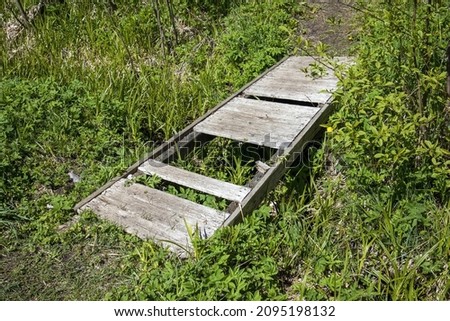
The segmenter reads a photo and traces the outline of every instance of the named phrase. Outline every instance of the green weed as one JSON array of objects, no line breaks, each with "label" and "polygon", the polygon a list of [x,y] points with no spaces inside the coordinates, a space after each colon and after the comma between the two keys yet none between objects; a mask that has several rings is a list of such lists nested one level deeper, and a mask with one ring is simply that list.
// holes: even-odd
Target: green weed
[{"label": "green weed", "polygon": [[[297,1],[171,1],[177,26],[173,26],[169,8],[160,7],[160,27],[153,7],[137,1],[114,1],[118,9],[112,10],[102,1],[65,2],[48,6],[45,16],[36,21],[36,29],[25,32],[13,44],[2,40],[2,72],[0,96],[0,245],[0,299],[55,300],[59,299],[182,300],[255,300],[296,299],[319,300],[448,300],[450,286],[448,268],[450,248],[448,121],[443,110],[446,103],[443,49],[448,41],[443,28],[450,20],[447,8],[438,4],[420,6],[415,13],[405,0],[368,8],[358,40],[356,64],[345,76],[335,97],[337,112],[330,120],[323,147],[315,151],[315,162],[292,170],[254,213],[237,226],[224,228],[207,240],[197,237],[192,227],[193,255],[183,260],[151,241],[142,241],[101,220],[91,213],[74,216],[72,205],[123,170],[151,148],[173,134],[293,49],[296,39],[297,20],[308,8]],[[253,174],[254,160],[243,153],[232,153],[234,143],[222,139],[204,147],[205,155],[193,153],[185,163],[175,159],[175,165],[236,184],[246,184]],[[173,193],[223,210],[221,201],[183,188],[164,186]],[[141,183],[154,187],[162,183],[154,178],[142,178]],[[71,170],[80,175],[81,181],[74,184],[68,175]],[[320,74],[320,68],[313,68],[313,73]]]},{"label": "green weed", "polygon": [[323,175],[313,189],[314,195],[308,207],[309,213],[304,224],[311,224],[304,262],[291,289],[298,298],[351,300],[358,299],[397,300],[444,300],[449,298],[448,253],[450,228],[448,224],[450,171],[448,129],[444,108],[446,104],[443,55],[447,40],[440,33],[441,23],[450,17],[441,5],[432,6],[422,5],[417,8],[406,6],[407,1],[391,2],[389,9],[366,5],[362,32],[359,37],[357,62],[342,80],[342,88],[335,93],[337,111],[330,119],[324,147],[317,154],[315,169]]},{"label": "green weed", "polygon": [[[299,8],[295,1],[266,2],[250,1],[194,2],[172,0],[175,28],[169,8],[160,6],[160,26],[153,7],[140,1],[114,1],[117,8],[110,7],[105,1],[85,1],[54,3],[47,7],[44,15],[35,21],[36,29],[24,31],[15,42],[8,42],[1,28],[1,60],[0,121],[2,128],[0,135],[0,170],[1,228],[1,267],[2,281],[0,297],[4,299],[100,299],[114,287],[108,298],[207,299],[279,298],[281,294],[274,259],[265,259],[262,251],[250,263],[242,256],[232,259],[247,265],[231,267],[227,247],[212,249],[207,241],[199,239],[194,260],[181,261],[165,249],[150,242],[143,242],[85,212],[78,220],[71,209],[76,202],[119,173],[141,156],[199,116],[289,51],[292,47],[287,34],[294,34],[294,30],[281,31],[277,27],[295,28],[290,10]],[[252,20],[259,25],[266,19],[267,35],[253,29],[245,36],[250,48],[260,46],[258,56],[238,63],[222,53],[230,45],[237,55],[240,30]],[[220,169],[214,171],[216,177],[243,184],[249,177],[246,161],[232,157],[219,159]],[[227,206],[222,201],[184,189],[171,187],[173,193],[221,209]],[[82,180],[74,184],[67,174],[73,170]],[[247,247],[247,253],[258,243],[258,238]],[[242,232],[230,229],[234,239]],[[160,182],[149,179],[143,183],[154,185]],[[233,68],[233,76],[224,77]],[[260,236],[249,232],[255,239]]]}]

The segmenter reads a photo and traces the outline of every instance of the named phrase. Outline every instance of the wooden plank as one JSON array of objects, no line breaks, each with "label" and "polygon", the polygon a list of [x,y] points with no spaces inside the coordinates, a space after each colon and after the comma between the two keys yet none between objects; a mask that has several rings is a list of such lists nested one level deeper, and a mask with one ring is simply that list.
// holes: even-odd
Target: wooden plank
[{"label": "wooden plank", "polygon": [[140,184],[133,183],[127,187],[127,180],[120,179],[107,189],[103,193],[80,208],[79,212],[90,209],[101,217],[123,227],[128,232],[136,235],[144,239],[152,239],[159,242],[168,242],[170,247],[177,249],[171,242],[176,243],[184,247],[189,246],[189,238],[186,223],[194,230],[197,225],[203,236],[210,236],[225,220],[228,214],[175,196]]},{"label": "wooden plank", "polygon": [[198,174],[163,163],[153,160],[149,160],[139,167],[139,170],[148,175],[156,175],[164,180],[202,192],[232,201],[241,202],[244,197],[250,192],[250,188],[233,184]]},{"label": "wooden plank", "polygon": [[326,102],[331,96],[331,90],[334,89],[334,85],[319,84],[311,85],[312,84],[306,85],[300,82],[296,83],[288,83],[280,79],[267,79],[251,89],[246,91],[245,94],[249,96],[273,98],[276,99],[286,99],[303,102],[322,104]]},{"label": "wooden plank", "polygon": [[[191,226],[198,226],[204,236],[211,235],[221,225],[230,225],[239,222],[243,216],[257,207],[267,192],[273,188],[295,158],[294,154],[301,152],[306,142],[314,137],[320,129],[319,125],[325,121],[332,109],[327,103],[330,97],[329,93],[326,99],[321,96],[323,87],[331,86],[336,82],[331,73],[316,81],[306,77],[297,66],[310,58],[294,57],[281,62],[234,94],[159,147],[142,158],[132,166],[121,176],[110,181],[101,188],[76,205],[77,210],[91,209],[99,215],[124,227],[130,232],[137,234],[143,238],[152,238],[160,241],[167,240],[170,247],[176,249],[172,242],[189,247],[189,239],[185,222]],[[255,141],[258,134],[264,143],[265,132],[269,129],[268,135],[275,133],[275,147],[281,147],[278,152],[278,157],[274,156],[272,166],[257,173],[250,183],[254,189],[247,188],[245,195],[239,198],[240,203],[233,201],[230,206],[230,215],[139,184],[133,184],[129,187],[124,186],[124,178],[131,174],[142,174],[139,170],[148,159],[155,159],[163,161],[173,156],[181,148],[190,146],[198,139],[208,139],[215,133],[198,130],[207,125],[213,130],[223,132],[227,130],[223,120],[229,121],[230,132],[235,131],[234,135],[242,135],[246,130]],[[264,84],[265,80],[267,87],[262,86],[265,97],[287,100],[280,103],[237,98],[244,93],[251,96],[250,89],[260,83]],[[294,103],[306,100],[295,95],[283,97],[277,93],[289,95],[298,91],[299,84],[310,96],[305,96],[312,103],[324,104],[323,108],[317,108],[286,104],[288,100]],[[299,109],[309,108],[315,111],[300,128],[294,127],[302,121],[294,121],[293,116]],[[185,173],[186,177],[178,178],[184,184],[193,180]],[[166,177],[177,179],[178,173],[165,172]],[[202,186],[201,181],[196,181],[195,185]],[[312,101],[311,99],[324,99],[321,101]],[[216,185],[213,190],[221,190]],[[297,76],[297,82],[291,80]],[[276,110],[282,106],[286,109]],[[261,126],[255,126],[258,121]]]},{"label": "wooden plank", "polygon": [[298,135],[289,147],[283,150],[277,159],[276,163],[271,166],[261,179],[257,180],[257,182],[250,193],[245,197],[240,206],[235,208],[230,216],[224,221],[224,226],[232,225],[240,222],[244,216],[254,210],[260,203],[266,194],[272,190],[277,184],[289,167],[295,160],[298,155],[303,149],[307,142],[312,140],[323,128],[319,126],[324,123],[328,118],[332,111],[332,105],[326,103],[316,114],[302,131]]},{"label": "wooden plank", "polygon": [[269,168],[270,170],[270,166],[265,163],[261,161],[256,161],[256,167],[257,171],[264,174]]},{"label": "wooden plank", "polygon": [[[333,74],[332,70],[327,68],[325,73],[322,77],[315,79],[305,73],[303,69],[308,67],[311,63],[317,63],[317,59],[310,57],[290,57],[277,68],[268,73],[258,81],[244,90],[244,94],[249,96],[264,97],[279,99],[284,99],[316,103],[326,103],[331,96],[331,92],[337,87],[337,79]],[[338,57],[336,61],[346,61],[345,57]]]},{"label": "wooden plank", "polygon": [[309,121],[317,112],[320,108],[286,104],[243,98],[235,98],[212,115],[194,127],[194,131],[236,140],[274,148],[287,147]]},{"label": "wooden plank", "polygon": [[123,174],[113,178],[98,189],[79,202],[74,206],[74,210],[76,211],[107,189],[120,179],[136,173],[139,166],[149,159],[160,159],[161,155],[166,152],[176,144],[182,143],[184,141],[187,145],[195,138],[197,134],[193,132],[193,128],[199,123],[210,116],[212,114],[237,96],[241,95],[244,90],[266,75],[266,74],[275,69],[290,57],[286,56],[276,64],[268,69],[262,74],[245,85],[232,95],[220,103],[179,132],[168,140],[168,141],[157,147],[153,150],[146,154],[128,168]]}]

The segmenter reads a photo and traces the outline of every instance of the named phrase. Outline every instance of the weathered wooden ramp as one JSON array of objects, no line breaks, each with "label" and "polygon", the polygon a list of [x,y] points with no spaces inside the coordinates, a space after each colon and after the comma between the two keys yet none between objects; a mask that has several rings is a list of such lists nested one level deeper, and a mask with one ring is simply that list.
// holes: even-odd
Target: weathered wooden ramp
[{"label": "weathered wooden ramp", "polygon": [[[165,245],[176,251],[190,246],[189,231],[197,231],[203,238],[212,235],[217,228],[239,222],[243,216],[256,208],[264,197],[277,183],[288,167],[302,151],[306,143],[314,138],[330,113],[331,92],[336,88],[337,80],[330,68],[325,68],[325,73],[320,78],[314,78],[307,74],[312,64],[324,67],[316,58],[295,56],[285,59],[156,149],[128,169],[123,175],[112,180],[75,206],[76,211],[92,210],[101,217],[121,226],[129,232],[145,239],[152,239]],[[201,175],[169,165],[169,161],[175,157],[187,155],[195,145],[209,141],[216,137],[222,137],[275,150],[274,155],[264,164],[259,163],[259,170],[247,186],[240,186]],[[226,211],[219,211],[135,182],[128,178],[140,175],[155,175],[167,182],[186,187],[232,202]],[[347,62],[347,58],[336,58],[342,62]]]}]

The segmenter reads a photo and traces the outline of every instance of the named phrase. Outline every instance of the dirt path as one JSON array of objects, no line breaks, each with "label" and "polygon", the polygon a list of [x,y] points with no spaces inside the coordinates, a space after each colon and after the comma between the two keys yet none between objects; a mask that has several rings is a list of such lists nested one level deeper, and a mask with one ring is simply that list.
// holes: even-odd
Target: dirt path
[{"label": "dirt path", "polygon": [[355,10],[348,6],[353,1],[325,0],[309,0],[308,3],[312,8],[305,20],[301,22],[302,29],[302,36],[313,44],[317,44],[320,42],[328,46],[328,53],[336,55],[348,55],[352,42],[352,34],[355,30],[353,20]]}]

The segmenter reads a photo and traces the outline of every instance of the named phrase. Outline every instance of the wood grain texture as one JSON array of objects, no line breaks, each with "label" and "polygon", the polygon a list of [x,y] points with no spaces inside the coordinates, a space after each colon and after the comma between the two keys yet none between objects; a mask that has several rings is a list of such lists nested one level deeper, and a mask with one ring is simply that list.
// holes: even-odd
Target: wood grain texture
[{"label": "wood grain texture", "polygon": [[74,206],[74,210],[77,211],[85,204],[89,202],[111,186],[120,179],[136,174],[139,166],[149,159],[157,159],[162,161],[166,158],[165,153],[170,154],[171,149],[176,145],[184,146],[191,144],[192,140],[194,140],[197,135],[193,132],[193,128],[199,123],[211,115],[234,98],[242,94],[244,90],[256,82],[270,72],[275,69],[290,57],[286,56],[276,64],[268,69],[262,74],[245,85],[232,95],[221,102],[202,116],[189,125],[165,142],[151,151],[147,153],[133,164],[121,175],[113,178],[98,189],[83,199]]},{"label": "wood grain texture", "polygon": [[150,160],[139,167],[139,170],[148,175],[156,175],[164,180],[202,192],[232,201],[241,202],[244,197],[250,192],[250,188],[236,185],[230,183],[215,179],[195,173],[166,164],[154,160]]},{"label": "wood grain texture", "polygon": [[[176,252],[180,252],[181,247],[190,247],[190,239],[186,225],[198,230],[205,237],[212,235],[217,228],[237,223],[247,214],[257,207],[265,195],[274,187],[298,154],[303,150],[305,143],[314,138],[321,129],[320,124],[324,123],[331,111],[331,92],[336,88],[337,80],[329,69],[323,77],[316,79],[309,77],[302,69],[317,60],[309,57],[291,57],[282,61],[195,121],[169,140],[143,157],[130,167],[125,173],[109,182],[76,205],[75,209],[79,211],[90,209],[101,217],[124,227],[127,231],[145,239],[149,238],[166,245]],[[197,142],[202,143],[213,138],[213,135],[272,148],[278,148],[278,154],[271,158],[270,166],[261,166],[247,187],[238,186],[166,165],[160,168],[153,160],[165,162],[176,155],[185,156]],[[131,174],[140,175],[145,173],[159,176],[165,180],[232,201],[228,213],[215,210],[155,189],[135,183],[125,187],[126,177]],[[321,107],[312,107],[302,106],[302,102],[310,102]],[[259,100],[241,97],[263,97],[268,99]]]},{"label": "wood grain texture", "polygon": [[[293,100],[298,101],[314,103],[325,103],[331,98],[331,92],[337,87],[337,79],[334,75],[332,69],[326,68],[326,72],[321,78],[314,79],[302,70],[306,68],[311,64],[316,63],[322,66],[315,58],[299,56],[294,56],[289,58],[281,64],[275,69],[270,72],[243,91],[245,95],[251,96]],[[338,57],[336,61],[341,61],[345,62],[347,59],[343,57]]]},{"label": "wood grain texture", "polygon": [[281,146],[287,147],[297,135],[305,126],[320,108],[294,105],[271,102],[252,99],[239,98],[235,98],[198,125],[194,129],[195,131],[212,135],[269,147],[274,148],[278,148]]},{"label": "wood grain texture", "polygon": [[244,216],[252,212],[260,203],[266,194],[272,190],[277,184],[289,167],[295,160],[303,150],[307,142],[311,141],[323,128],[319,125],[325,123],[333,109],[331,104],[325,104],[315,115],[307,125],[297,136],[290,146],[285,149],[279,151],[279,155],[274,155],[273,159],[275,162],[262,176],[257,178],[252,186],[252,190],[244,199],[239,207],[235,208],[231,214],[224,223],[224,226],[234,225],[240,222]]},{"label": "wood grain texture", "polygon": [[202,236],[206,237],[212,235],[216,229],[220,227],[228,214],[178,197],[140,184],[132,183],[128,186],[126,179],[120,179],[101,194],[80,208],[79,211],[91,210],[101,217],[122,227],[128,232],[136,235],[144,239],[152,239],[178,252],[182,249],[174,244],[178,244],[184,247],[190,247],[190,241],[186,225],[190,226],[193,231],[197,227]]}]

